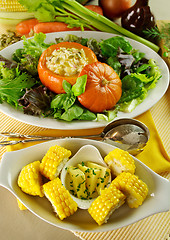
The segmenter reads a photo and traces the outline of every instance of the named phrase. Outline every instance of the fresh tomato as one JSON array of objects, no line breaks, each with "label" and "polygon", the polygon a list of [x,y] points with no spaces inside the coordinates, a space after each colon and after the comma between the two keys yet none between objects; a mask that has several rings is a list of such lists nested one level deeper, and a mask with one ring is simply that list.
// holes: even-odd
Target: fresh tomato
[{"label": "fresh tomato", "polygon": [[124,12],[131,7],[131,0],[99,0],[99,4],[103,10],[103,15],[112,20],[115,18],[117,18],[121,17]]},{"label": "fresh tomato", "polygon": [[118,75],[114,70],[113,68],[108,65],[104,63],[99,62],[95,62],[84,67],[79,75],[80,76],[87,74],[87,79],[86,88],[84,93],[78,96],[78,99],[81,104],[85,107],[93,112],[102,112],[105,110],[109,110],[113,108],[120,98],[122,93],[122,84],[120,79]]},{"label": "fresh tomato", "polygon": [[50,57],[53,51],[62,47],[70,49],[71,48],[79,49],[79,50],[83,49],[87,59],[88,59],[88,64],[92,63],[97,61],[97,58],[93,51],[89,48],[82,45],[78,43],[72,42],[60,42],[62,43],[55,44],[46,49],[42,54],[39,60],[38,67],[38,71],[39,77],[41,81],[47,88],[56,93],[63,93],[65,92],[62,85],[63,81],[64,80],[68,81],[70,84],[74,85],[78,76],[78,73],[72,76],[65,76],[59,75],[48,69],[46,64],[47,62],[47,57]]}]

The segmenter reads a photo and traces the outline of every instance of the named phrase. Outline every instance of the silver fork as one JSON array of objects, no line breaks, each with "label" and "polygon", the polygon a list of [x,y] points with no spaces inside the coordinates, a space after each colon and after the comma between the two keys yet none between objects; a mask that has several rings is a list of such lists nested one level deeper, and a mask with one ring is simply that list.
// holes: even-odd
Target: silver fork
[{"label": "silver fork", "polygon": [[28,135],[16,133],[8,132],[0,132],[0,136],[4,137],[19,138],[25,138],[27,139],[15,140],[10,140],[0,141],[0,145],[1,147],[10,145],[14,145],[20,143],[32,142],[37,141],[46,141],[56,139],[61,137],[51,137],[35,135]]},{"label": "silver fork", "polygon": [[[4,137],[19,138],[24,138],[26,139],[16,140],[10,140],[0,141],[0,147],[2,147],[10,145],[14,145],[19,143],[23,143],[39,141],[47,141],[57,139],[66,138],[68,137],[62,137],[64,136],[58,137],[52,137],[36,135],[28,135],[16,133],[8,132],[0,132],[0,136]],[[82,138],[86,137],[91,138],[98,136],[97,135],[91,135],[87,136],[78,136],[76,137]],[[98,137],[99,136],[100,136],[99,134]]]}]

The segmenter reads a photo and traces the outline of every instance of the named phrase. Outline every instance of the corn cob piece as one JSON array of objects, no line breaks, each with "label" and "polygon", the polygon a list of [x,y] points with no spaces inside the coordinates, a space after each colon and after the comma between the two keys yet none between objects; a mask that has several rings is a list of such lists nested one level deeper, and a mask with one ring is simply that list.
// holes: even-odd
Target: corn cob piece
[{"label": "corn cob piece", "polygon": [[107,155],[104,159],[104,160],[109,166],[113,175],[116,176],[123,172],[129,172],[133,174],[134,174],[135,170],[135,164],[133,158],[128,152],[118,148],[116,148]]},{"label": "corn cob piece", "polygon": [[0,11],[11,12],[19,12],[17,11],[21,12],[25,12],[28,10],[20,4],[18,0],[0,0]]},{"label": "corn cob piece", "polygon": [[24,192],[30,195],[43,197],[44,195],[42,191],[42,177],[39,171],[40,166],[40,162],[38,161],[36,161],[29,164],[22,168],[22,169],[19,175],[18,180],[18,185],[22,190]]},{"label": "corn cob piece", "polygon": [[77,211],[77,204],[72,198],[69,192],[62,184],[60,179],[59,178],[55,178],[55,179],[44,184],[43,187],[44,193],[45,195],[51,203],[53,207],[55,212],[56,212],[58,217],[62,220],[67,217],[71,215]]},{"label": "corn cob piece", "polygon": [[101,191],[101,195],[96,198],[92,203],[88,211],[92,217],[98,224],[99,225],[103,225],[101,224],[106,223],[109,218],[114,211],[122,205],[125,201],[125,196],[119,189],[112,187],[114,188],[105,188],[105,189]]},{"label": "corn cob piece", "polygon": [[17,199],[18,206],[20,210],[27,210],[27,208],[21,203],[19,199]]},{"label": "corn cob piece", "polygon": [[128,206],[131,208],[137,208],[142,204],[146,197],[148,193],[148,188],[146,184],[141,180],[137,176],[130,173],[123,172],[113,180],[109,188],[116,187],[125,194],[127,198],[126,198]]},{"label": "corn cob piece", "polygon": [[42,175],[51,180],[52,180],[57,177],[64,166],[68,160],[71,154],[71,151],[66,149],[63,147],[56,145],[51,147],[50,148],[46,154],[43,158],[40,165],[40,171]]}]

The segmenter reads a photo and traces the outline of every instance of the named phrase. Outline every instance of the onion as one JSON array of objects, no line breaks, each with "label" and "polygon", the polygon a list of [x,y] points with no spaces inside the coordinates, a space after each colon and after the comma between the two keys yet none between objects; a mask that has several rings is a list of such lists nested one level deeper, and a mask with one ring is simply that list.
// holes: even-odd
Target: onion
[{"label": "onion", "polygon": [[121,17],[124,12],[128,9],[130,8],[131,4],[131,0],[99,0],[99,6],[101,6],[102,7],[104,16],[112,20],[115,20],[113,19],[117,18]]}]

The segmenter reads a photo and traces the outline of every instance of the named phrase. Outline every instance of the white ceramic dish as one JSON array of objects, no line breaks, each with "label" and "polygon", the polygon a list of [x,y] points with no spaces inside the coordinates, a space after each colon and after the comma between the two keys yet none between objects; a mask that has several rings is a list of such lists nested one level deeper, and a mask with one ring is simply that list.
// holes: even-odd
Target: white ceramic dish
[{"label": "white ceramic dish", "polygon": [[[140,51],[145,53],[148,59],[152,58],[156,60],[161,70],[162,74],[162,78],[157,83],[155,88],[150,90],[147,97],[141,104],[137,106],[135,110],[130,113],[119,112],[116,119],[121,118],[132,118],[137,116],[141,114],[151,108],[156,102],[160,100],[165,93],[168,87],[169,83],[169,71],[167,65],[159,55],[151,49],[144,45],[138,42],[131,39],[127,38],[135,49],[139,49]],[[34,116],[27,115],[13,108],[9,105],[5,103],[0,104],[0,110],[7,115],[16,119],[23,122],[33,125],[46,128],[59,129],[85,129],[99,127],[103,127],[108,123],[105,121],[101,122],[89,121],[78,121],[66,122],[49,118],[42,118]],[[55,42],[55,38],[59,37],[63,37],[67,34],[72,34],[83,37],[88,38],[94,38],[98,40],[105,39],[115,36],[114,34],[99,32],[88,31],[82,32],[76,31],[74,32],[73,31],[69,32],[51,33],[47,34],[46,42]],[[12,53],[17,49],[22,47],[22,41],[14,44],[0,51],[1,55],[11,60]]]},{"label": "white ceramic dish", "polygon": [[[67,168],[70,166],[76,167],[80,162],[80,165],[83,160],[84,164],[86,162],[93,162],[100,165],[104,167],[108,167],[104,161],[100,153],[97,148],[92,145],[86,145],[82,147],[81,147],[72,158],[68,161],[63,169],[62,168],[61,175],[61,180],[63,185],[67,188],[67,180],[68,176],[66,168]],[[94,198],[90,200],[85,200],[79,199],[75,197],[71,194],[73,199],[77,202],[79,208],[84,209],[88,209],[93,201],[94,201]],[[111,175],[108,181],[109,182],[111,182]]]},{"label": "white ceramic dish", "polygon": [[92,232],[107,231],[123,227],[133,223],[156,213],[168,211],[170,207],[170,182],[152,171],[146,166],[134,157],[136,168],[136,175],[146,183],[149,189],[148,196],[142,205],[136,209],[131,209],[125,204],[113,213],[107,224],[105,224],[98,226],[86,210],[79,209],[75,214],[62,221],[56,217],[51,205],[49,201],[44,196],[43,198],[30,196],[22,192],[17,183],[17,178],[21,168],[27,164],[36,160],[41,160],[50,147],[57,144],[71,150],[73,156],[83,145],[93,145],[98,149],[102,157],[103,157],[116,147],[102,142],[93,140],[81,139],[74,139],[68,138],[66,139],[56,140],[43,143],[27,148],[18,151],[5,153],[3,156],[0,166],[0,185],[6,188],[10,191],[33,213],[40,218],[48,223],[61,228],[76,231],[85,231]]}]

